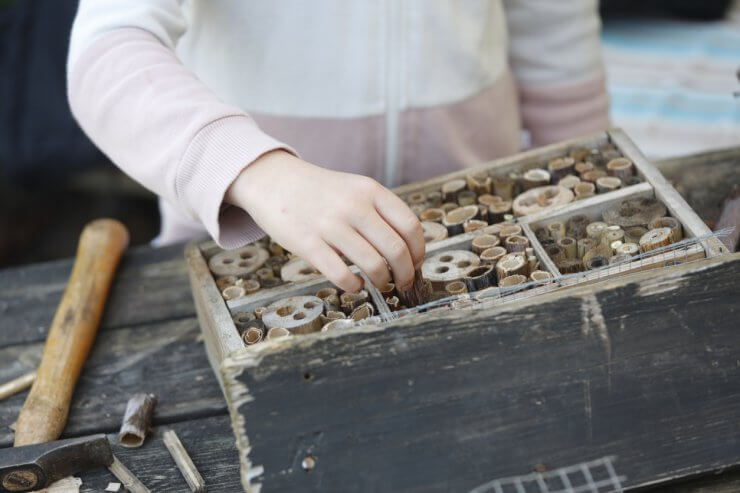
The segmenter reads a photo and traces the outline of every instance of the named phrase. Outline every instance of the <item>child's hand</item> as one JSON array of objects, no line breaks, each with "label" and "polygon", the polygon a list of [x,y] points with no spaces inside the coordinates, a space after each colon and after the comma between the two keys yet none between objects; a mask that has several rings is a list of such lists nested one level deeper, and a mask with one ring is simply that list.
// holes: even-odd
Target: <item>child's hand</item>
[{"label": "child's hand", "polygon": [[392,270],[394,281],[400,290],[410,286],[413,280],[415,267],[421,265],[425,251],[425,243],[420,222],[401,199],[372,179],[358,175],[332,171],[308,163],[284,151],[276,150],[263,155],[245,169],[226,192],[226,201],[242,208],[279,244],[308,261],[331,281],[343,290],[354,292],[362,288],[362,278],[353,274],[339,257],[338,252],[343,254],[363,271],[376,286],[382,286],[391,279],[388,267]]}]

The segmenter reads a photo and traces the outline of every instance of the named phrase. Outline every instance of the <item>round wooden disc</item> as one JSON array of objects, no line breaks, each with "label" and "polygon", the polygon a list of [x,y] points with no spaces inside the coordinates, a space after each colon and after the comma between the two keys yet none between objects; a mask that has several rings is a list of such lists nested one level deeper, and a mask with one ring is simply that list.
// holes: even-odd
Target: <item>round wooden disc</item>
[{"label": "round wooden disc", "polygon": [[682,227],[680,222],[676,218],[670,217],[662,217],[652,220],[648,226],[651,229],[655,229],[663,227],[667,227],[670,228],[672,232],[671,235],[672,242],[679,242],[682,238]]},{"label": "round wooden disc", "polygon": [[570,189],[556,185],[540,187],[533,188],[517,196],[513,203],[513,211],[515,216],[523,216],[546,210],[572,202],[574,198],[574,194]]},{"label": "round wooden disc", "polygon": [[301,282],[313,279],[320,276],[320,273],[309,263],[300,257],[296,257],[283,265],[280,272],[281,279],[286,282]]},{"label": "round wooden disc", "polygon": [[437,285],[443,286],[448,283],[454,281],[464,278],[469,270],[480,265],[480,258],[472,252],[464,250],[451,250],[437,253],[425,260],[422,266],[422,273],[424,278]]},{"label": "round wooden disc", "polygon": [[431,243],[445,239],[448,237],[448,232],[447,228],[443,225],[437,222],[425,221],[421,222],[424,238],[426,243]]},{"label": "round wooden disc", "polygon": [[623,228],[646,225],[655,219],[666,215],[666,207],[656,199],[650,198],[640,198],[636,199],[621,201],[617,206],[604,210],[602,214],[603,220],[611,225],[617,225]]},{"label": "round wooden disc", "polygon": [[639,241],[639,247],[642,252],[646,252],[671,244],[672,234],[671,228],[667,227],[662,227],[650,230],[641,237]]},{"label": "round wooden disc", "polygon": [[442,222],[444,226],[445,225],[451,225],[462,224],[466,221],[475,218],[479,211],[477,206],[473,205],[469,205],[457,208],[448,212]]},{"label": "round wooden disc", "polygon": [[262,319],[266,327],[270,329],[276,327],[283,328],[293,333],[302,334],[318,331],[322,325],[320,317],[323,311],[324,304],[322,300],[315,296],[296,296],[277,301],[269,305],[266,312],[262,315]]},{"label": "round wooden disc", "polygon": [[225,250],[211,257],[208,264],[211,271],[215,276],[243,276],[252,273],[261,267],[270,256],[269,252],[265,249],[254,245],[248,245],[244,247],[232,250]]}]

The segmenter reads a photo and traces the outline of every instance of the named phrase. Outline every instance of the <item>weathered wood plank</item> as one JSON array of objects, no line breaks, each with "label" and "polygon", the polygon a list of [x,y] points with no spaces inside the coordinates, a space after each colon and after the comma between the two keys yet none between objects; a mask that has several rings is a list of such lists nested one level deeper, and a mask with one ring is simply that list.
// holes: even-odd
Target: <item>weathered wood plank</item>
[{"label": "weathered wood plank", "polygon": [[[70,413],[64,436],[73,436],[103,432],[113,432],[119,429],[127,400],[133,393],[152,392],[159,398],[153,422],[160,423],[179,421],[197,417],[226,413],[226,405],[219,386],[209,365],[202,343],[195,340],[200,332],[195,317],[162,323],[150,324],[99,333],[92,351],[81,376],[72,400]],[[0,349],[0,381],[6,381],[34,367],[40,356],[42,343]],[[8,426],[15,420],[27,394],[24,392],[0,403],[0,447],[11,444],[13,436]]]},{"label": "weathered wood plank", "polygon": [[[302,343],[265,345],[259,351],[245,351],[228,363],[226,383],[245,422],[251,464],[264,467],[262,491],[370,491],[464,491],[495,478],[528,473],[538,463],[552,469],[608,455],[617,455],[616,467],[631,487],[678,478],[740,464],[740,379],[737,284],[740,273],[740,256],[731,262],[707,261],[710,267],[682,266],[663,271],[661,278],[649,273],[543,296],[514,309],[505,307],[491,313],[453,314],[401,322],[384,330],[335,336],[309,336]],[[317,460],[312,473],[303,472],[300,461],[310,452]]]},{"label": "weathered wood plank", "polygon": [[[189,287],[187,270],[183,257],[183,245],[155,249],[147,246],[133,248],[124,255],[114,281],[101,325],[101,331],[105,329],[191,316],[195,313],[192,297]],[[0,271],[0,347],[14,344],[43,341],[57,305],[61,297],[72,266],[72,258],[59,261],[51,262]]]}]

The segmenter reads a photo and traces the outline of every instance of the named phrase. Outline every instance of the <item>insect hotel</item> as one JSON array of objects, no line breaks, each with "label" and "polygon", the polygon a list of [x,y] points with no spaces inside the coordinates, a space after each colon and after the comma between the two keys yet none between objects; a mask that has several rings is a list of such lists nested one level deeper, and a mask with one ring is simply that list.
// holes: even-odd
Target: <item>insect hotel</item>
[{"label": "insect hotel", "polygon": [[[613,491],[667,480],[677,471],[700,470],[730,458],[717,440],[726,433],[701,416],[701,397],[727,383],[718,377],[730,354],[721,351],[723,333],[737,326],[733,297],[726,296],[738,263],[673,188],[619,129],[548,146],[394,190],[422,220],[427,253],[411,294],[398,292],[393,284],[374,286],[367,279],[360,293],[342,293],[304,261],[267,239],[234,251],[223,251],[212,242],[192,242],[186,251],[193,293],[209,357],[227,399],[241,462],[242,485],[246,491],[352,490],[353,483],[378,491],[566,491]],[[665,387],[682,388],[683,402],[665,401]],[[530,465],[535,476],[503,480],[521,473],[523,463]],[[549,475],[550,466],[573,465]]]}]

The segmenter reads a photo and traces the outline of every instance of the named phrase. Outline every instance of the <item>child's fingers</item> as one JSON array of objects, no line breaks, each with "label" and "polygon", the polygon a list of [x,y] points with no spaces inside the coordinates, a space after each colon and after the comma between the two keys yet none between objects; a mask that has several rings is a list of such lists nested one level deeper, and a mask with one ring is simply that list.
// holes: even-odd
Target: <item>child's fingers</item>
[{"label": "child's fingers", "polygon": [[391,226],[376,212],[373,210],[368,214],[358,217],[354,225],[357,230],[386,260],[390,266],[396,285],[401,289],[411,284],[414,277],[414,265],[407,244]]},{"label": "child's fingers", "polygon": [[378,212],[383,218],[403,239],[406,243],[414,266],[418,266],[423,262],[425,251],[425,242],[421,225],[418,219],[403,201],[397,196],[389,191],[385,190],[385,192],[375,199],[375,207]]},{"label": "child's fingers", "polygon": [[354,264],[360,268],[369,278],[375,286],[379,287],[383,286],[390,281],[390,273],[387,264],[374,247],[364,238],[359,233],[347,226],[338,229],[327,238],[328,243],[336,249],[341,248],[342,253]]},{"label": "child's fingers", "polygon": [[348,292],[356,292],[363,288],[363,281],[361,277],[352,273],[336,252],[328,245],[323,241],[318,241],[313,245],[307,245],[308,254],[305,258],[330,281],[341,289]]}]

